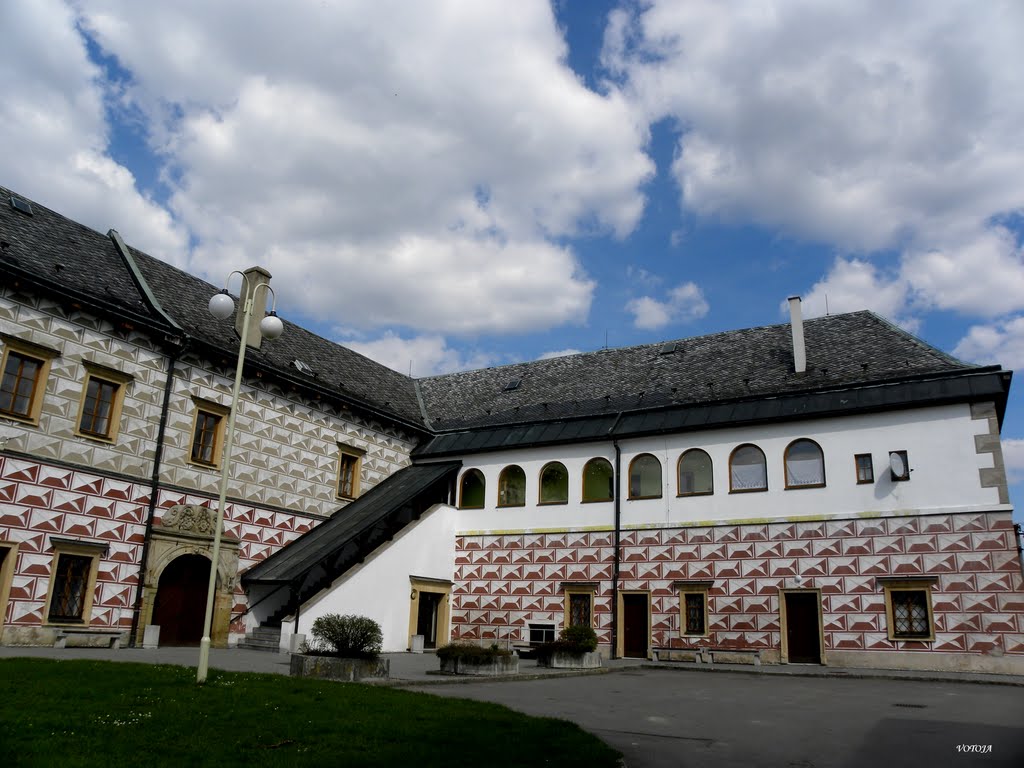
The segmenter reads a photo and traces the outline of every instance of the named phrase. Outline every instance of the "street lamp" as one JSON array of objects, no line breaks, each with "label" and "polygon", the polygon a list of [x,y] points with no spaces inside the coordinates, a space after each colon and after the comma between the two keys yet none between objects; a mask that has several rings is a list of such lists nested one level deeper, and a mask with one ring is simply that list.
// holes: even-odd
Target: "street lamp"
[{"label": "street lamp", "polygon": [[[243,318],[240,331],[240,343],[228,419],[227,435],[221,460],[221,474],[216,523],[213,542],[212,559],[205,611],[203,635],[201,639],[199,665],[197,671],[197,683],[204,683],[207,677],[211,636],[211,630],[220,545],[230,467],[230,457],[233,445],[235,420],[237,409],[249,327],[256,293],[261,286],[269,292],[273,300],[271,310],[260,322],[259,331],[263,337],[272,340],[280,337],[283,332],[283,324],[276,314],[276,295],[268,283],[255,281],[255,285],[251,285],[245,273],[234,271],[227,276],[225,287],[233,274],[238,274],[242,278]],[[235,310],[234,302],[226,288],[211,298],[208,307],[212,316],[223,320],[229,318]]]}]

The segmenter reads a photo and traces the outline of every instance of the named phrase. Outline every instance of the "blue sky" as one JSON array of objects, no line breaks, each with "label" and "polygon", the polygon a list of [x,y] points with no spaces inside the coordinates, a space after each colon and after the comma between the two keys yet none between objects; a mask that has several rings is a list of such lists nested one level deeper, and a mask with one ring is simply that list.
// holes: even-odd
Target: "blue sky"
[{"label": "blue sky", "polygon": [[[420,375],[785,321],[783,301],[802,294],[807,315],[870,308],[965,360],[1024,369],[1024,94],[1019,86],[1024,9],[1019,2],[770,2],[547,0],[320,0],[141,3],[124,0],[14,0],[0,6],[5,45],[0,51],[0,181],[102,232],[115,227],[135,246],[217,283],[230,271],[258,263],[272,271],[282,313],[399,370]],[[1024,477],[1024,416],[1019,383],[1012,396],[1002,436],[1018,502]]]}]

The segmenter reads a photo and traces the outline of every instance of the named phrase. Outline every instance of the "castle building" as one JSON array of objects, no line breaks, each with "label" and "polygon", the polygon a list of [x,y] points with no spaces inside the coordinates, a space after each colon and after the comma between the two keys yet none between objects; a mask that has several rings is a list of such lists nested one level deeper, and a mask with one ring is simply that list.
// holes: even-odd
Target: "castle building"
[{"label": "castle building", "polygon": [[[214,320],[205,307],[218,288],[126,245],[114,230],[103,236],[11,191],[0,189],[0,644],[140,642],[148,626],[160,626],[161,644],[198,642],[211,566],[216,568],[213,644],[226,646],[270,635],[283,648],[325,613],[359,613],[381,623],[386,651],[463,640],[521,646],[545,641],[569,624],[591,624],[608,656],[689,655],[704,647],[757,655],[765,662],[1024,673],[1024,583],[999,439],[1012,374],[954,359],[867,311],[803,320],[798,299],[792,299],[790,323],[413,380],[287,321],[280,339],[249,331],[220,555],[212,564],[216,500],[242,320]],[[246,272],[242,301],[271,277],[256,266]]]}]

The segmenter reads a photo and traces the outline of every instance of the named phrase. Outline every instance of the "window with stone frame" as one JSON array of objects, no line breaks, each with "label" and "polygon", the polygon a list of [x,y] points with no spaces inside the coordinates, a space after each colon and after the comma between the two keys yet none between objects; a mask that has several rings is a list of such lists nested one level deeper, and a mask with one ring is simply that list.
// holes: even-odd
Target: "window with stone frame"
[{"label": "window with stone frame", "polygon": [[708,636],[708,593],[713,581],[678,581],[673,584],[679,592],[680,610],[680,632],[681,636],[698,637]]},{"label": "window with stone frame", "polygon": [[54,549],[46,611],[47,622],[58,624],[88,624],[90,617],[97,576],[99,559],[107,552],[107,545],[55,538],[51,539]]},{"label": "window with stone frame", "polygon": [[222,458],[223,444],[226,423],[230,409],[217,403],[198,398],[193,398],[196,408],[189,462],[208,467],[219,467]]},{"label": "window with stone frame", "polygon": [[360,493],[361,463],[363,452],[358,449],[339,443],[339,460],[337,496],[343,499],[356,499]]},{"label": "window with stone frame", "polygon": [[564,626],[594,626],[594,601],[597,583],[568,583],[563,583],[563,591],[565,599],[565,607]]},{"label": "window with stone frame", "polygon": [[133,377],[122,372],[92,363],[83,361],[87,373],[80,402],[77,434],[84,437],[111,442],[116,439],[119,429],[122,407],[126,389]]},{"label": "window with stone frame", "polygon": [[0,415],[38,425],[47,378],[52,359],[59,356],[59,352],[1,333],[0,339],[3,343],[0,366]]},{"label": "window with stone frame", "polygon": [[929,641],[934,640],[934,620],[932,608],[931,588],[937,579],[930,577],[916,579],[880,577],[885,594],[886,615],[888,627],[888,636],[890,640],[918,640]]}]

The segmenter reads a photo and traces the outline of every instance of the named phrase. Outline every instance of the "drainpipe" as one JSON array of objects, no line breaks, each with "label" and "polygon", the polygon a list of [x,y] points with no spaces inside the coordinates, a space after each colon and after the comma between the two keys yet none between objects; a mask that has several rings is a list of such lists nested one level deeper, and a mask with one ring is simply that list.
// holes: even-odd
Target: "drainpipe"
[{"label": "drainpipe", "polygon": [[130,640],[130,646],[135,647],[145,583],[146,563],[151,542],[159,491],[160,471],[169,411],[169,404],[173,386],[175,365],[185,348],[185,344],[180,342],[173,346],[168,357],[163,398],[154,454],[145,534],[139,566],[139,576],[133,613]]},{"label": "drainpipe", "polygon": [[620,411],[608,432],[612,437],[612,441],[615,453],[613,498],[614,508],[614,530],[613,534],[614,548],[614,553],[612,583],[612,604],[611,641],[610,658],[615,659],[617,650],[618,626],[618,597],[621,555],[620,550],[621,528],[621,450],[617,440],[614,436],[615,431],[624,413]]}]

